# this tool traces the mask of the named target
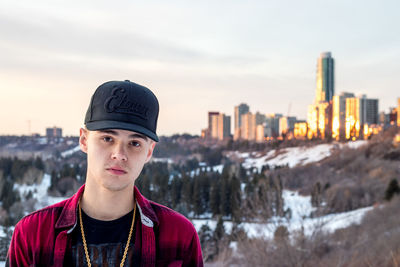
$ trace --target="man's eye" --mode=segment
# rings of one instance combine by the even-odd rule
[[[112,140],[112,138],[107,136],[105,137],[103,137],[103,141],[107,142],[111,142]]]
[[[130,144],[132,146],[136,147],[140,147],[140,143],[135,141],[131,141]]]

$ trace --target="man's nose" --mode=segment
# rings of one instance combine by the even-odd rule
[[[112,155],[112,159],[118,160],[127,161],[127,155],[125,150],[122,144],[117,144],[114,148]]]

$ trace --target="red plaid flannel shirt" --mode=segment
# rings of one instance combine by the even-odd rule
[[[71,244],[70,234],[77,224],[77,206],[84,189],[84,185],[72,197],[61,202],[32,213],[25,217],[16,225],[8,252],[6,266],[63,266],[66,251]],[[135,244],[140,244],[141,250],[141,266],[203,266],[201,249],[197,233],[190,221],[178,213],[168,208],[148,200],[142,196],[135,186],[135,195],[141,220],[140,226],[142,231],[141,240],[135,240]]]

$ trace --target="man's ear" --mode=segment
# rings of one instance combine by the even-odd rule
[[[87,153],[87,142],[88,130],[84,129],[85,128],[80,128],[80,136],[79,141],[80,149],[85,153]]]
[[[151,159],[156,143],[157,142],[152,141],[151,142],[148,152],[147,157],[145,163],[149,162],[150,158]]]

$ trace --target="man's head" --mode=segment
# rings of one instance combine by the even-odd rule
[[[99,86],[93,95],[85,117],[85,125],[87,129],[92,131],[96,130],[115,129],[119,129],[132,131],[143,134],[148,137],[157,142],[159,141],[156,131],[159,108],[157,97],[147,88],[127,80],[125,81],[109,81]]]
[[[155,144],[158,140],[156,129],[159,108],[157,99],[153,93],[147,88],[129,81],[111,81],[100,85],[92,96],[85,118],[85,127],[80,130],[80,144],[82,151],[88,154],[88,165],[87,182],[94,183],[109,190],[116,191],[129,188],[139,175],[145,163],[150,160]]]

